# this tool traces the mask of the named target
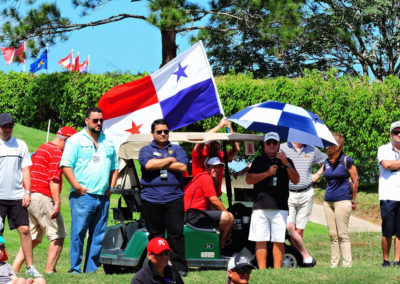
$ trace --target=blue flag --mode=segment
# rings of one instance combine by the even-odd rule
[[[30,72],[34,73],[42,69],[47,69],[47,59],[48,61],[47,53],[47,49],[45,49],[38,59],[30,65]]]

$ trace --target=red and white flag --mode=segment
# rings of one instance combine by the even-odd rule
[[[14,62],[23,63],[25,63],[24,59],[25,53],[25,42],[23,42],[21,46],[16,49],[12,47],[6,48],[1,48],[1,50],[7,65],[9,65]]]
[[[79,65],[80,67],[79,60],[79,51],[78,53],[74,60],[74,64],[72,69],[74,70],[72,71],[79,71]]]
[[[59,64],[64,68],[66,68],[68,70],[72,70],[73,67],[72,60],[73,53],[71,52],[68,56],[60,60],[58,63]]]

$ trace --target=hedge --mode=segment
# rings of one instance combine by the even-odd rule
[[[217,77],[216,82],[226,117],[250,105],[269,100],[274,100],[301,106],[319,115],[331,131],[341,132],[345,138],[345,152],[354,159],[359,172],[361,184],[376,184],[378,173],[376,158],[377,148],[390,140],[389,127],[393,121],[400,120],[399,95],[400,80],[395,77],[388,77],[382,82],[370,82],[368,78],[358,78],[347,76],[338,77],[334,69],[326,73],[308,72],[301,78],[290,79],[282,77],[274,79],[256,79],[242,74]],[[71,125],[82,128],[86,109],[96,104],[100,96],[112,87],[142,77],[143,73],[138,75],[110,73],[104,74],[56,73],[35,75],[31,74],[11,72],[7,74],[0,72],[0,112],[11,112],[18,122],[24,125],[40,129],[46,130],[48,119],[52,120],[51,130],[56,131],[61,125]],[[214,127],[221,117],[213,117],[185,128],[186,131],[202,131]],[[248,131],[234,125],[237,131],[242,132]]]

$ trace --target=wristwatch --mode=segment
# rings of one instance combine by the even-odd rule
[[[27,194],[31,195],[31,191],[25,190],[25,194]]]

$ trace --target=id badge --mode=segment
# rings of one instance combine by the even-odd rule
[[[160,172],[160,178],[166,180],[168,176],[168,171],[165,169],[161,169]]]
[[[99,163],[100,161],[100,157],[97,152],[94,152],[92,157],[93,163]]]

